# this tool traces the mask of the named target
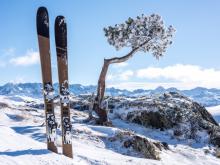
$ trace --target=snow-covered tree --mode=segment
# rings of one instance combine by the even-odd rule
[[[114,25],[116,26],[111,26],[104,28],[105,36],[107,37],[108,43],[116,48],[116,50],[120,50],[121,48],[128,47],[132,50],[127,54],[121,57],[116,57],[108,59],[104,59],[104,63],[102,68],[98,82],[97,95],[93,106],[93,110],[98,114],[99,118],[99,122],[102,124],[107,121],[107,114],[105,109],[101,107],[104,95],[105,89],[105,80],[109,65],[115,63],[119,63],[127,61],[130,58],[137,52],[148,52],[152,53],[155,58],[159,59],[164,54],[168,46],[172,44],[172,40],[175,30],[172,26],[166,27],[161,17],[157,14],[153,14],[149,16],[144,15],[138,16],[135,18],[128,18],[128,20],[123,23]]]

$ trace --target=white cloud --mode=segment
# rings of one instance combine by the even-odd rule
[[[112,65],[114,69],[115,68],[122,68],[128,66],[128,63],[124,62],[120,63],[117,63]]]
[[[163,68],[155,67],[150,67],[145,69],[141,69],[137,71],[137,77],[142,78],[154,79],[158,79],[163,78],[179,82],[192,83],[210,84],[218,82],[219,84],[220,82],[220,70],[217,70],[213,68],[203,68],[199,66],[195,65],[188,65],[176,64],[178,65],[168,66]]]
[[[10,82],[15,84],[20,83],[25,83],[24,78],[23,76],[17,76],[12,80]]]
[[[112,74],[108,74],[107,76],[107,80],[111,80],[110,81],[114,79],[114,75]]]
[[[15,49],[13,48],[7,48],[9,49],[5,49],[1,50],[0,57],[0,67],[2,68],[7,66],[9,57],[12,57],[14,55]]]
[[[33,65],[39,63],[39,53],[34,51],[27,51],[27,52],[24,56],[14,57],[16,58],[11,58],[9,62],[12,64],[19,66],[26,66]]]
[[[127,80],[134,75],[134,72],[131,70],[127,70],[125,71],[119,72],[115,74],[108,74],[107,76],[107,80],[113,81],[118,80],[122,80],[123,81]]]
[[[171,83],[175,82],[175,85],[182,86],[182,88],[185,86],[189,87],[190,86],[195,86],[210,87],[208,88],[215,87],[220,87],[220,70],[217,70],[213,68],[203,68],[199,66],[195,65],[189,65],[175,64],[177,65],[168,66],[163,68],[155,67],[149,67],[145,69],[141,69],[136,72],[138,78],[156,79],[157,80],[162,78],[170,80]]]
[[[162,86],[166,88],[173,87],[175,87],[179,89],[191,89],[200,86],[200,87],[213,88],[220,88],[220,70],[219,70],[212,68],[203,68],[199,66],[195,65],[188,65],[178,64],[174,65],[165,67],[150,67],[143,69],[142,69],[135,71],[130,71],[134,73],[132,74],[128,75],[129,79],[133,75],[133,78],[137,79],[137,82],[135,82],[130,79],[131,81],[127,82],[123,82],[117,81],[117,83],[114,83],[113,81],[109,83],[109,86],[113,86],[119,88],[127,89],[131,89],[131,90],[140,88],[149,89],[153,89],[159,86]]]
[[[119,78],[122,80],[127,80],[132,76],[134,75],[134,72],[130,70],[129,70],[122,72],[119,76]]]

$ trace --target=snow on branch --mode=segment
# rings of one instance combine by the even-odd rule
[[[171,43],[172,45],[172,39],[175,32],[175,30],[172,26],[166,27],[160,15],[155,14],[149,15],[151,16],[146,16],[142,14],[142,15],[135,18],[136,19],[130,18],[128,18],[128,20],[121,24],[117,24],[113,27],[114,26],[110,26],[106,28],[104,28],[105,35],[107,38],[110,45],[112,45],[118,50],[124,47],[131,47],[132,49],[133,50],[147,52],[152,52],[153,55],[157,58],[162,57],[165,52],[167,48]]]

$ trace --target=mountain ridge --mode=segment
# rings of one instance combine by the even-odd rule
[[[132,91],[124,89],[118,89],[113,87],[107,88],[106,89],[106,95],[115,96],[121,96],[136,97],[150,95],[155,95],[167,92],[178,92],[196,101],[205,106],[213,106],[220,105],[220,89],[212,88],[208,89],[203,87],[198,87],[188,90],[180,90],[174,87],[165,89],[164,87],[160,86],[154,89],[136,89]],[[0,87],[0,95],[23,95],[32,97],[37,98],[41,98],[42,96],[42,83],[7,83],[1,86]],[[78,95],[95,93],[96,91],[97,86],[95,85],[70,84],[69,89],[71,94]],[[55,94],[58,94],[59,84],[54,82],[54,86]]]

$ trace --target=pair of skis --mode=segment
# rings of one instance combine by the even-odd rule
[[[40,7],[37,12],[37,30],[40,56],[42,75],[43,87],[45,110],[46,121],[47,143],[47,148],[52,151],[58,153],[56,143],[56,136],[57,124],[55,119],[54,106],[53,102],[54,100],[52,76],[51,67],[50,46],[49,29],[49,18],[47,10],[45,7]],[[63,154],[71,158],[73,157],[72,151],[71,132],[70,112],[69,105],[68,77],[68,71],[67,48],[67,29],[65,19],[63,16],[57,16],[55,22],[55,39],[57,56],[58,72],[60,93],[61,111],[62,138]]]

